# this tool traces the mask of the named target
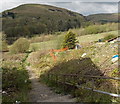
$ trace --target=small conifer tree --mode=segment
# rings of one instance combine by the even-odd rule
[[[70,49],[74,49],[75,48],[75,44],[78,42],[76,38],[76,36],[73,32],[69,31],[68,32],[65,36],[62,46],[62,48],[68,47]]]

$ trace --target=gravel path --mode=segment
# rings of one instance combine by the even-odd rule
[[[49,87],[44,84],[39,82],[38,79],[37,75],[34,73],[34,69],[30,67],[27,67],[27,69],[29,73],[29,76],[31,77],[29,77],[31,81],[32,85],[32,89],[29,94],[29,98],[30,102],[75,102],[75,98],[74,100],[70,95],[62,95],[54,93]]]

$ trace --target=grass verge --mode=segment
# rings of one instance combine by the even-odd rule
[[[10,63],[7,63],[7,59],[4,61],[3,62],[4,65],[2,67],[2,91],[3,89],[2,94],[2,101],[3,103],[7,103],[8,101],[8,103],[13,102],[11,103],[20,102],[28,102],[29,98],[28,100],[28,93],[31,87],[31,86],[28,73],[26,69],[25,70],[25,65],[26,65],[25,61],[28,55],[29,54],[24,55],[25,57],[23,58],[22,56],[22,59],[18,59],[16,62],[16,55],[13,54],[11,58],[15,60],[11,60],[15,63],[8,62]]]

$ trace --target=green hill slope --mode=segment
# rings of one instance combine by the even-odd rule
[[[114,22],[118,22],[118,14],[116,13],[104,13],[100,14],[96,14],[90,15],[86,17],[87,19],[87,20],[95,22],[103,23]],[[120,15],[120,14],[119,13],[119,15]]]
[[[2,13],[3,29],[9,38],[10,37],[28,36],[27,37],[33,36],[33,34],[50,33],[58,31],[65,31],[69,29],[70,28],[74,28],[83,26],[86,21],[85,17],[83,15],[70,11],[66,9],[56,7],[47,5],[33,4],[26,4],[19,6],[13,9],[5,11]]]

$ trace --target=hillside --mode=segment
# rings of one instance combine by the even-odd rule
[[[76,92],[74,96],[78,97],[78,102],[84,101],[85,102],[110,102],[117,101],[116,97],[115,99],[110,96],[103,94],[96,93],[88,90],[84,90],[84,87],[94,88],[94,89],[113,93],[117,93],[116,88],[120,85],[116,84],[119,82],[112,80],[94,79],[89,78],[89,79],[80,77],[83,75],[97,76],[106,77],[117,77],[118,75],[118,66],[117,62],[114,63],[111,61],[113,56],[117,53],[118,47],[117,42],[113,43],[103,42],[94,42],[104,37],[109,34],[113,34],[117,36],[117,31],[113,31],[107,33],[107,32],[99,34],[92,34],[90,35],[80,36],[77,38],[82,48],[78,50],[69,50],[61,52],[56,52],[54,53],[56,57],[56,62],[51,56],[49,51],[46,50],[48,50],[53,49],[57,39],[51,40],[51,42],[41,42],[38,44],[34,43],[31,45],[37,46],[41,49],[31,53],[27,59],[27,62],[31,64],[32,69],[34,69],[33,73],[35,73],[39,76],[40,76],[39,80],[45,82],[51,87],[53,87],[50,89],[55,89],[56,94],[57,93],[61,93],[63,91],[69,92],[71,95],[75,89],[73,89],[69,86],[65,86],[65,90],[62,89],[64,85],[64,81],[71,84],[78,83],[81,85],[79,86],[84,86],[81,90],[79,87],[79,89],[74,92]],[[70,75],[74,75],[76,74],[79,76],[75,79]],[[67,75],[67,76],[64,80],[65,75]],[[87,54],[84,57],[83,54]],[[93,85],[93,79],[95,82]],[[56,81],[58,81],[58,84],[56,84]],[[45,49],[45,48],[49,48],[50,49]],[[54,41],[55,43],[53,44],[52,44]]]
[[[103,13],[101,14],[93,14],[86,17],[87,19],[87,20],[95,22],[103,23],[114,22],[118,22],[118,14],[116,13]]]
[[[33,4],[24,4],[10,10],[5,11],[2,13],[3,29],[7,35],[7,37],[19,37],[21,36],[30,37],[34,35],[32,34],[51,33],[58,31],[65,31],[69,29],[70,28],[74,28],[83,26],[86,21],[85,17],[83,15],[70,11],[66,9],[56,7],[47,5]]]

